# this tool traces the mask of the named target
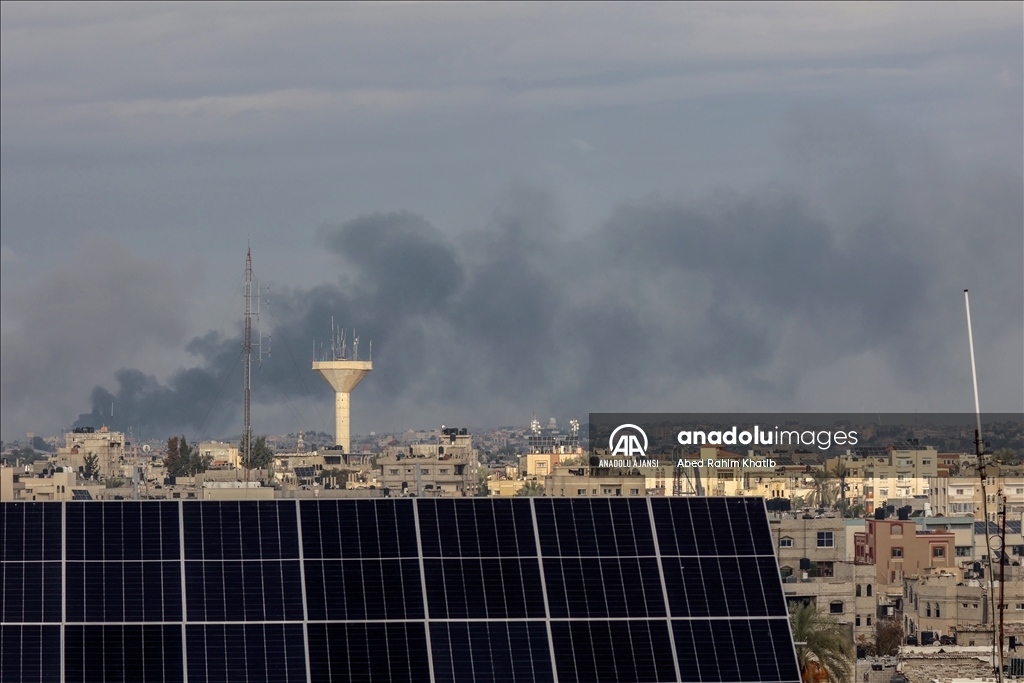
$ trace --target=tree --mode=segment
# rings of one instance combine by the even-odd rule
[[[517,491],[516,496],[543,496],[545,493],[545,489],[543,485],[535,480],[531,480],[526,482],[524,486]]]
[[[272,465],[274,462],[274,453],[266,443],[266,436],[260,436],[252,440],[251,432],[249,436],[251,443],[251,451],[246,459],[246,436],[244,433],[239,448],[243,461],[243,466],[248,469],[262,469],[266,468],[272,470]]]
[[[817,470],[812,474],[813,482],[813,489],[808,496],[808,501],[812,506],[823,507],[831,506],[835,501],[836,494],[833,473],[825,470]]]
[[[898,653],[899,647],[904,643],[904,633],[902,624],[899,620],[891,619],[881,619],[876,621],[875,648],[875,654],[879,656],[894,655]]]
[[[83,479],[89,480],[95,478],[99,473],[99,456],[91,453],[84,456],[83,460],[84,464],[83,475]]]
[[[490,476],[490,470],[485,467],[479,467],[477,474],[477,482],[476,497],[487,497],[489,494],[488,483]]]
[[[824,670],[830,683],[850,683],[852,679],[854,650],[851,644],[847,642],[843,630],[838,621],[826,614],[820,613],[814,605],[804,605],[797,603],[790,603],[790,619],[793,636],[796,646],[798,665],[805,680],[813,678],[816,672]]]
[[[1000,448],[994,452],[992,457],[995,462],[1005,465],[1012,465],[1017,459],[1016,452],[1011,448]]]
[[[188,444],[184,436],[169,438],[167,444],[167,455],[164,460],[164,464],[170,476],[193,476],[207,470],[212,463],[212,455],[202,456],[198,448]]]

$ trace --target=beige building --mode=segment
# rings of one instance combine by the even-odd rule
[[[428,496],[471,496],[476,494],[479,484],[480,465],[477,452],[466,429],[445,428],[438,444],[417,444],[386,449],[378,458],[377,465],[380,469],[380,486],[388,491],[391,496],[417,495]]]
[[[216,468],[241,468],[241,462],[239,450],[237,445],[222,442],[211,441],[200,443],[199,448],[200,456],[212,458],[211,467]]]
[[[936,571],[928,571],[920,575],[911,575],[904,578],[904,625],[906,634],[917,636],[919,644],[926,641],[920,636],[925,631],[937,637],[943,635],[956,636],[958,632],[968,632],[987,626],[990,631],[998,616],[992,614],[988,580],[964,579],[957,569]],[[1008,566],[1006,570],[1006,583],[1001,586],[995,581],[995,590],[1003,596],[1004,624],[1024,625],[1024,568]],[[957,641],[964,646],[970,643]],[[996,612],[1000,608],[996,600]],[[987,642],[991,644],[991,634]]]
[[[878,506],[883,505],[889,498],[906,498],[929,495],[932,480],[938,476],[939,454],[934,448],[929,447],[924,449],[910,450],[891,449],[882,457],[864,457],[863,473],[863,481],[865,504],[869,514]]]
[[[646,476],[637,470],[581,466],[577,467],[559,466],[544,482],[546,496],[561,497],[618,496],[634,497],[647,495]]]
[[[85,470],[86,458],[92,456],[96,458],[100,478],[121,477],[130,476],[130,467],[126,467],[125,452],[125,433],[110,431],[104,426],[97,431],[90,427],[76,429],[65,434],[65,445],[57,450],[54,463],[59,467],[65,467],[81,474]]]

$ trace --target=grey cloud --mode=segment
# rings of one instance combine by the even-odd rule
[[[73,259],[37,273],[35,283],[21,289],[5,287],[3,295],[4,330],[0,353],[2,367],[2,401],[5,424],[19,424],[38,431],[52,420],[55,414],[66,414],[78,406],[89,386],[108,377],[113,370],[127,362],[141,362],[144,357],[179,346],[187,333],[186,312],[197,277],[196,264],[164,263],[138,257],[123,246],[100,238],[81,245]]]

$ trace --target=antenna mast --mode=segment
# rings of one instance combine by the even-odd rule
[[[989,599],[991,607],[990,613],[993,623],[993,665],[998,683],[1003,681],[1003,658],[1001,633],[998,633],[1001,622],[997,625],[995,584],[990,527],[988,512],[987,479],[986,464],[984,460],[985,452],[981,429],[980,407],[970,311],[968,289],[964,290],[974,394],[976,417],[975,444],[976,448],[977,470],[980,478],[988,568]],[[1000,553],[1000,566],[1002,569],[1002,547]],[[999,602],[999,609],[1001,614],[1003,604]],[[1001,572],[1000,585],[1003,578]]]
[[[250,398],[252,350],[251,338],[252,292],[252,274],[251,247],[247,252],[245,272],[245,310],[244,333],[244,351],[245,355],[244,368],[244,395],[243,460],[246,471],[246,483],[249,479],[249,468],[251,461],[251,431]]]

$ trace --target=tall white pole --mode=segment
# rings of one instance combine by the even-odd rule
[[[994,569],[987,506],[988,501],[987,490],[987,477],[981,428],[980,407],[970,310],[968,289],[964,289],[973,384],[976,418],[976,431],[975,440],[977,464],[981,487],[986,546],[988,561],[988,574],[990,613],[993,629],[993,665],[998,683],[1003,680],[1002,663],[1002,639],[995,624],[997,619]],[[1002,567],[1002,555],[998,561]],[[999,602],[1000,610],[1003,603]]]

